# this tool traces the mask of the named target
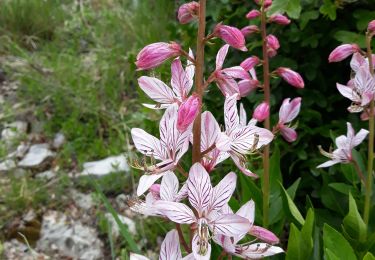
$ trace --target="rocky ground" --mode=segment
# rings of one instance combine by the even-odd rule
[[[98,199],[94,197],[92,192],[77,188],[75,184],[81,178],[88,176],[99,178],[111,174],[129,174],[129,168],[124,155],[115,155],[98,161],[83,163],[83,169],[75,166],[68,169],[62,169],[57,162],[61,150],[68,141],[63,133],[56,133],[54,137],[48,140],[43,132],[43,122],[37,122],[30,112],[30,108],[25,108],[21,101],[17,99],[18,82],[8,80],[4,72],[0,70],[0,102],[3,106],[0,110],[1,132],[0,189],[0,256],[2,251],[3,259],[21,260],[36,259],[106,259],[111,257],[108,247],[108,237],[104,236],[101,223],[105,221],[106,225],[110,224],[111,239],[116,240],[120,235],[119,229],[112,215],[105,210]],[[127,195],[123,194],[117,194],[110,199],[114,208],[124,215],[119,215],[120,220],[127,226],[131,234],[136,234],[135,222],[127,216],[131,216],[124,202]],[[6,60],[14,66],[22,66],[22,62],[12,58]],[[39,191],[43,191],[46,198],[37,203]],[[8,111],[19,111],[8,118]],[[17,205],[20,201],[17,196],[22,197],[21,205]]]

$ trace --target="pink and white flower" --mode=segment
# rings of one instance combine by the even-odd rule
[[[292,121],[296,118],[299,113],[301,105],[301,99],[302,98],[298,97],[290,101],[290,98],[285,98],[279,111],[279,120],[275,130],[279,130],[286,141],[291,142],[295,141],[298,137],[297,133],[294,128],[288,125]]]
[[[229,153],[230,156],[238,168],[245,174],[252,177],[259,177],[245,167],[246,160],[245,155],[254,151],[271,142],[273,138],[273,134],[269,130],[248,124],[249,125],[244,126],[240,123],[240,119],[237,108],[237,94],[231,96],[227,96],[224,105],[225,132],[221,133],[216,144],[216,146],[220,151]]]
[[[192,243],[192,250],[196,259],[210,259],[211,248],[210,239],[210,233],[221,234],[229,237],[242,235],[250,230],[250,223],[247,219],[235,214],[224,214],[220,211],[223,206],[227,204],[234,191],[236,184],[236,174],[232,172],[228,174],[220,181],[218,185],[213,188],[208,174],[201,164],[197,163],[191,167],[187,181],[188,197],[190,203],[198,215],[194,214],[193,210],[184,204],[176,202],[159,201],[155,204],[165,216],[172,221],[181,224],[192,224],[195,231]]]
[[[274,14],[269,17],[269,22],[274,23],[281,25],[286,25],[290,24],[291,20],[287,17],[281,14]]]
[[[155,109],[156,108],[166,108],[172,104],[176,103],[180,105],[184,101],[188,98],[189,93],[193,85],[194,81],[195,66],[189,61],[187,61],[186,69],[183,68],[181,61],[178,57],[172,62],[171,69],[172,78],[171,79],[171,83],[172,89],[168,86],[162,81],[154,77],[143,76],[138,79],[138,83],[141,89],[152,99],[157,103],[156,105],[150,104],[144,104],[146,107]],[[190,57],[194,57],[193,56],[192,52],[189,52]]]
[[[145,173],[140,179],[137,191],[138,196],[142,195],[155,181],[166,174],[166,172],[174,170],[182,156],[185,154],[188,149],[189,143],[189,137],[191,133],[192,127],[188,128],[185,132],[179,132],[177,129],[177,121],[178,111],[177,113],[178,106],[175,104],[168,107],[160,122],[160,140],[144,131],[143,129],[137,128],[133,128],[131,131],[133,141],[138,151],[147,156],[160,161],[159,163],[153,163],[149,166],[143,166],[139,165],[138,168],[145,171]]]
[[[177,128],[180,132],[184,132],[194,121],[197,115],[201,105],[201,102],[198,96],[193,94],[192,96],[191,96],[181,104],[178,110],[178,113]]]
[[[249,243],[239,244],[239,241],[243,239],[246,234],[241,234],[243,235],[233,237],[229,237],[222,235],[214,235],[214,241],[221,246],[229,254],[237,256],[241,258],[250,259],[257,259],[273,255],[284,252],[282,248],[271,245],[274,244],[279,243],[279,239],[270,231],[261,227],[254,225],[255,213],[255,204],[251,199],[239,209],[236,214],[249,220],[251,227],[248,233],[253,236],[262,241],[267,243],[252,242]],[[228,213],[233,213],[230,207],[228,205],[223,207],[223,212]]]
[[[250,25],[246,26],[241,29],[241,33],[246,37],[254,33],[256,33],[260,32],[259,27],[255,25]]]
[[[337,83],[337,88],[342,95],[347,98],[354,102],[348,109],[349,111],[353,113],[362,111],[369,105],[370,101],[374,99],[375,89],[375,77],[371,75],[367,66],[361,65],[357,70],[355,76],[353,80],[349,81],[347,85],[344,85]],[[356,67],[355,63],[353,61],[352,66]]]
[[[268,57],[272,57],[276,56],[277,52],[277,51],[280,47],[280,45],[277,37],[271,34],[270,34],[266,36],[267,50]]]
[[[146,46],[141,50],[137,56],[136,67],[137,65],[138,70],[146,70],[154,68],[160,65],[165,61],[170,58],[176,57],[181,55],[181,46],[174,42],[169,43],[161,42],[157,42]]]
[[[326,157],[330,158],[330,160],[316,167],[318,168],[329,167],[335,164],[340,163],[351,163],[353,158],[352,153],[353,148],[357,146],[365,139],[369,132],[365,129],[361,129],[356,135],[351,124],[347,122],[347,135],[342,135],[336,138],[335,142],[337,147],[338,148],[331,153],[327,153],[321,149],[321,153]]]

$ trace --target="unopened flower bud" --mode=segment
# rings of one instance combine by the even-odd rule
[[[222,25],[221,23],[215,26],[214,33],[215,36],[220,38],[230,45],[231,46],[242,51],[247,51],[247,49],[245,45],[245,39],[241,31],[237,28],[225,25]]]
[[[248,58],[243,61],[240,65],[244,70],[248,71],[255,67],[255,66],[260,63],[258,62],[260,61],[258,57],[256,56],[252,56]]]
[[[256,107],[253,113],[253,114],[252,118],[256,119],[258,122],[262,122],[263,121],[267,118],[269,117],[270,113],[270,107],[268,103],[264,101]]]
[[[356,44],[342,44],[334,49],[330,54],[328,59],[330,63],[331,62],[338,62],[343,60],[354,53],[359,51],[360,49],[358,45]]]
[[[146,46],[141,50],[137,56],[136,67],[137,65],[138,70],[145,70],[154,68],[160,65],[165,61],[170,58],[175,57],[180,55],[181,51],[181,46],[174,42],[169,43],[161,42],[157,42],[159,43],[154,43]]]
[[[259,4],[257,5],[261,5],[263,4],[265,8],[267,8],[272,5],[272,0],[255,0],[255,3]],[[263,3],[264,1],[264,5]]]
[[[258,10],[252,10],[248,12],[246,16],[247,19],[251,20],[256,18],[260,16],[260,11]]]
[[[250,230],[249,232],[252,236],[256,237],[261,240],[270,244],[275,244],[279,243],[279,240],[275,234],[268,230],[262,227],[257,226],[253,225]]]
[[[369,22],[367,29],[367,31],[371,33],[375,33],[375,20],[373,20]]]
[[[287,25],[292,21],[285,16],[281,14],[275,14],[273,15],[269,18],[269,22],[271,22],[281,25]]]
[[[240,95],[241,97],[245,97],[247,96],[258,87],[259,83],[259,81],[255,79],[246,79],[238,82],[238,86]]]
[[[184,132],[190,125],[195,119],[197,115],[199,110],[200,102],[199,97],[196,95],[192,95],[185,101],[181,104],[178,110],[177,127],[177,128],[180,132]]]
[[[278,41],[277,37],[271,34],[269,36],[268,34],[266,38],[267,48],[267,53],[269,57],[274,57],[277,53],[277,51],[280,47],[279,41]]]
[[[297,88],[304,88],[304,82],[300,74],[294,71],[289,68],[281,67],[280,67],[274,71],[288,83],[293,86]]]
[[[187,3],[186,3],[180,6],[179,10],[178,11],[178,19],[181,24],[186,24],[196,19],[197,19],[199,10],[199,3],[194,1],[191,2]]]
[[[161,185],[159,184],[153,184],[149,189],[150,192],[154,198],[158,200],[159,198],[160,200],[160,189]]]
[[[258,26],[254,25],[248,25],[250,26],[246,26],[241,29],[241,33],[242,33],[244,37],[246,37],[254,33],[258,33],[260,31]]]

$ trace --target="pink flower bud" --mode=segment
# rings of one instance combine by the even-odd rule
[[[264,7],[266,8],[272,5],[272,0],[255,0],[255,3],[259,4],[257,5],[262,5],[263,1],[264,3]]]
[[[254,25],[248,25],[250,26],[245,26],[245,27],[241,29],[241,33],[242,33],[244,37],[246,37],[254,33],[258,33],[260,31],[258,26]]]
[[[285,16],[280,14],[275,14],[273,15],[269,18],[269,22],[273,22],[280,25],[287,25],[292,21]]]
[[[358,45],[356,44],[342,44],[334,49],[330,54],[328,59],[330,63],[331,62],[338,62],[343,60],[354,53],[359,51],[360,49]]]
[[[191,2],[187,3],[186,3],[180,6],[179,10],[178,11],[178,19],[181,24],[186,24],[194,20],[198,17],[199,7],[199,3],[194,1]]]
[[[146,46],[141,50],[137,56],[136,66],[138,67],[138,70],[145,70],[154,68],[160,65],[165,61],[170,58],[175,57],[180,55],[181,51],[181,46],[175,42],[167,43],[161,42],[157,42],[159,43],[154,43]]]
[[[265,119],[269,117],[270,113],[270,107],[268,103],[266,102],[262,102],[262,103],[258,105],[255,109],[252,117],[258,121],[261,122],[265,120]]]
[[[255,79],[246,79],[238,82],[238,86],[240,95],[241,97],[245,97],[247,96],[258,87],[259,83],[259,81]]]
[[[278,41],[277,37],[271,34],[269,36],[268,34],[266,38],[267,46],[267,53],[269,57],[274,57],[277,53],[277,51],[280,47],[279,41]]]
[[[149,189],[150,192],[155,199],[158,200],[160,199],[160,189],[161,185],[159,184],[153,184]]]
[[[279,239],[277,238],[275,234],[268,230],[262,227],[257,226],[253,225],[249,231],[250,235],[254,236],[263,241],[270,244],[275,244],[279,243]]]
[[[369,22],[368,26],[367,31],[371,33],[375,33],[375,20],[373,20]]]
[[[297,88],[304,88],[304,82],[300,74],[294,71],[289,68],[281,67],[279,67],[275,72],[280,76],[288,83],[293,86]]]
[[[260,11],[258,10],[251,10],[251,11],[247,13],[246,18],[250,20],[254,19],[260,16]]]
[[[215,26],[214,33],[215,36],[220,38],[230,45],[231,46],[235,48],[243,51],[247,51],[247,49],[245,45],[245,39],[241,31],[237,28],[225,25],[222,25],[221,23]]]
[[[193,94],[192,96],[191,96],[185,101],[181,104],[178,110],[177,127],[177,128],[180,132],[184,132],[190,125],[195,119],[197,115],[199,110],[200,102],[199,97]]]
[[[298,135],[296,131],[292,128],[290,128],[284,125],[280,125],[279,127],[280,131],[281,134],[286,141],[290,143],[295,141],[297,139]]]
[[[252,56],[248,58],[243,61],[240,65],[244,70],[248,71],[255,67],[259,62],[260,61],[258,57],[256,56]]]

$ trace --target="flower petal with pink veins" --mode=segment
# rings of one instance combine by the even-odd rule
[[[175,174],[172,172],[168,172],[163,178],[161,182],[160,191],[160,197],[162,200],[171,201],[175,201],[173,200],[177,197],[179,183],[177,178]]]
[[[225,59],[229,48],[229,44],[226,44],[222,47],[221,47],[217,54],[216,59],[216,70],[221,70]]]
[[[235,95],[228,96],[226,97],[224,105],[224,117],[226,133],[229,135],[232,131],[238,128],[239,124],[239,119],[237,107],[237,99],[238,95],[234,94]]]
[[[165,83],[160,80],[156,78],[145,76],[143,76],[138,79],[138,83],[141,88],[150,98],[159,103],[166,104],[171,104],[175,102],[174,94],[172,90]]]
[[[152,174],[148,175],[146,174],[142,176],[141,175],[137,189],[137,196],[140,196],[148,190],[155,182],[157,180],[166,174],[166,172],[162,172],[164,173],[156,174]]]
[[[353,87],[347,86],[337,83],[336,85],[338,90],[341,94],[342,95],[347,98],[357,103],[359,103],[361,102],[361,98],[357,93],[355,89]]]
[[[188,196],[190,203],[197,211],[199,216],[208,208],[211,199],[212,193],[212,187],[209,175],[204,168],[200,163],[195,163],[191,168],[189,172],[189,176],[187,181],[188,189]]]
[[[210,203],[210,210],[220,210],[224,205],[228,203],[235,189],[236,185],[237,175],[233,172],[229,172],[213,189],[213,190]]]
[[[153,156],[155,159],[162,160],[167,158],[167,152],[163,146],[161,144],[160,140],[144,131],[143,129],[137,128],[132,128],[131,131],[132,139],[138,151],[145,155],[149,156]]]
[[[173,229],[174,230],[169,231],[166,236],[161,246],[159,258],[159,260],[178,260],[182,259],[182,256],[179,241],[179,236],[177,230]]]
[[[256,243],[240,248],[242,249],[241,256],[247,257],[249,259],[258,259],[277,254],[285,252],[282,248],[274,246],[270,246],[269,244],[263,243]]]
[[[209,222],[210,229],[215,233],[218,234],[222,234],[226,236],[236,236],[241,235],[246,233],[250,230],[251,226],[249,221],[246,219],[242,217],[235,214],[222,214],[213,219]]]
[[[281,134],[286,141],[289,142],[294,142],[297,138],[298,137],[297,132],[293,129],[285,126],[280,129]]]
[[[164,201],[160,200],[155,202],[155,207],[165,216],[172,221],[176,223],[183,224],[190,224],[196,222],[196,218],[193,212],[189,207],[184,204],[176,202]]]

